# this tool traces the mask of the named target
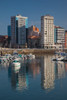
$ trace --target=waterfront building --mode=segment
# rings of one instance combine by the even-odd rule
[[[7,47],[8,45],[8,35],[0,35],[0,47]]]
[[[67,31],[65,31],[65,48],[67,48]]]
[[[65,42],[65,32],[64,28],[63,28],[59,26],[54,26],[54,42],[55,44],[59,44],[63,46],[64,46]]]
[[[39,36],[39,28],[37,28],[37,27],[33,25],[29,27],[28,30],[28,37],[33,36]]]
[[[39,28],[37,28],[37,27],[32,25],[32,26],[28,28],[28,47],[32,48],[36,48],[39,47],[40,43],[40,35]]]
[[[45,15],[47,16],[42,16],[41,19],[41,47],[46,48],[52,48],[54,44],[54,17],[49,15]]]
[[[11,25],[8,25],[7,29],[8,33],[8,45],[10,45],[11,39]]]
[[[11,42],[12,46],[24,46],[26,43],[26,30],[28,27],[28,17],[24,17],[20,15],[16,15],[18,16],[12,16],[11,19]]]
[[[57,49],[59,49],[63,47],[62,44],[56,43],[55,43],[54,47]]]
[[[11,25],[8,25],[8,36],[11,36]]]

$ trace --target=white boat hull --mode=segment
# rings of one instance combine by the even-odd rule
[[[63,57],[59,57],[58,56],[57,61],[61,61],[65,58]]]
[[[20,67],[21,64],[18,62],[13,62],[13,66],[16,67]]]

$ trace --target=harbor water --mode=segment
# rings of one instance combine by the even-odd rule
[[[12,64],[10,63],[1,63],[0,66],[0,100],[66,100],[67,98],[67,63],[65,62],[57,61],[59,62],[52,61],[52,57],[53,59],[54,55],[45,55],[43,56],[36,56],[36,58],[34,59],[22,61],[21,66],[22,67],[15,69],[17,68],[12,67]]]

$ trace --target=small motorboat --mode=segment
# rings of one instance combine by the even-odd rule
[[[21,65],[18,59],[15,59],[12,63],[13,66],[16,67],[20,67]]]
[[[56,61],[60,61],[64,60],[64,57],[62,56],[57,58],[56,57]]]
[[[67,56],[63,58],[65,59],[61,60],[66,62],[67,61]]]
[[[53,58],[52,61],[63,61],[64,59],[64,57],[62,55],[61,57]]]
[[[52,59],[52,61],[63,61],[65,57],[65,53],[63,52],[57,52],[59,53],[55,53],[55,58]]]
[[[7,62],[7,58],[5,56],[1,56],[0,58],[0,62]]]
[[[32,55],[32,58],[35,59],[35,55]]]
[[[30,53],[31,54],[27,55],[27,59],[35,59],[35,55],[34,55]]]

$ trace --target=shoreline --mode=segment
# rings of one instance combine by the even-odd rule
[[[53,54],[57,51],[59,50],[57,49],[40,49],[42,48],[38,49],[34,49],[36,48],[31,49],[27,48],[27,49],[22,48],[24,49],[18,49],[6,48],[0,48],[0,53],[1,55],[1,50],[3,55],[6,54],[13,54],[14,51],[16,51],[20,54],[29,54],[29,53],[41,55],[46,54]],[[65,52],[67,52],[67,49],[64,49]]]

